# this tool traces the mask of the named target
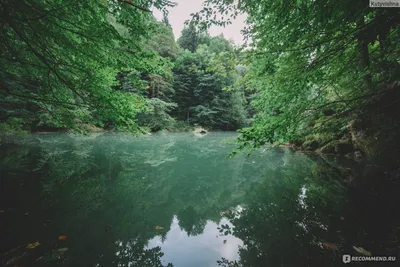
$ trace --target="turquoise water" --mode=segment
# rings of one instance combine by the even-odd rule
[[[358,245],[381,256],[384,251],[377,243],[385,221],[377,220],[365,210],[359,192],[353,193],[348,187],[348,180],[336,166],[338,159],[303,155],[284,149],[259,150],[250,156],[240,154],[232,159],[226,157],[234,147],[234,133],[211,133],[204,136],[185,134],[151,135],[139,137],[119,134],[106,134],[83,136],[42,134],[23,138],[18,137],[3,139],[0,158],[1,174],[0,252],[6,252],[1,259],[4,265],[29,266],[166,266],[189,267],[238,266],[337,266],[342,264],[342,253],[357,255],[351,246]],[[358,169],[354,162],[343,161],[350,172]],[[25,245],[40,241],[39,246],[28,250]],[[380,209],[369,204],[368,210]],[[58,240],[64,234],[67,240]],[[69,248],[61,253],[59,248]],[[333,249],[322,244],[331,244]]]

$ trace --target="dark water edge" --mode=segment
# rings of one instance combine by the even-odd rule
[[[358,163],[342,157],[306,155],[285,149],[264,150],[247,157],[242,154],[231,160],[224,157],[233,149],[233,143],[226,140],[235,136],[229,133],[211,133],[204,137],[197,137],[191,134],[155,135],[135,138],[128,135],[100,134],[87,136],[53,135],[2,138],[0,161],[1,172],[0,193],[0,252],[2,264],[6,266],[8,261],[24,255],[16,264],[24,266],[166,266],[170,262],[176,266],[214,266],[231,266],[283,266],[340,266],[342,254],[358,255],[353,246],[362,247],[377,256],[399,256],[400,225],[397,205],[399,198],[399,172],[393,168],[375,166],[371,163]],[[338,250],[321,248],[322,243],[336,244]],[[40,241],[40,245],[33,249],[25,248],[27,244]],[[59,255],[54,251],[68,246],[68,251]],[[58,240],[59,235],[66,235],[68,240]],[[45,263],[41,257],[51,257],[49,263]],[[19,246],[17,250],[4,254]],[[52,251],[56,258],[49,256]]]

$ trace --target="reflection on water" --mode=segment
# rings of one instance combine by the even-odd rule
[[[199,137],[190,134],[176,134],[136,137],[109,134],[84,136],[60,135],[41,135],[22,139],[13,138],[3,143],[0,161],[1,177],[0,251],[7,251],[22,244],[21,248],[4,256],[1,260],[5,262],[12,260],[25,266],[41,266],[47,263],[65,266],[173,266],[180,267],[195,266],[337,266],[341,261],[341,254],[350,252],[354,243],[379,254],[380,248],[370,242],[372,238],[360,228],[359,214],[354,213],[359,207],[347,199],[348,190],[337,168],[332,167],[332,159],[312,157],[278,149],[259,151],[250,156],[239,155],[232,159],[225,158],[234,146],[229,140],[235,134],[227,133],[214,133]],[[41,245],[33,250],[25,249],[25,244],[39,240]],[[52,256],[59,247],[68,247],[68,251],[61,255]],[[335,250],[320,247],[323,243],[335,244]],[[58,240],[59,235],[66,235],[68,240]]]
[[[240,259],[238,253],[239,246],[243,246],[243,242],[239,239],[232,235],[227,236],[219,234],[218,224],[209,220],[204,227],[203,233],[202,235],[192,236],[188,235],[184,230],[180,228],[178,218],[174,217],[172,224],[165,240],[158,236],[150,240],[148,247],[160,247],[165,254],[163,258],[166,262],[173,262],[175,266],[215,266],[217,261],[222,257],[232,261]],[[220,224],[226,224],[232,227],[233,225],[227,219],[223,218],[220,222]]]

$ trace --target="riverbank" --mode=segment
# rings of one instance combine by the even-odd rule
[[[60,128],[47,126],[37,127],[29,127],[20,123],[20,122],[15,123],[11,120],[10,122],[0,123],[0,134],[36,134],[59,133],[79,133],[84,134],[108,132],[126,132],[126,130],[121,129],[117,129],[113,127],[100,127],[96,125],[90,124],[80,123],[76,123],[75,127],[71,128]],[[192,132],[196,134],[205,134],[211,131],[225,131],[218,129],[210,129],[210,128],[197,125],[190,125],[180,121],[178,121],[170,127],[156,131],[151,131],[153,130],[147,127],[139,126],[137,133],[140,134],[146,134],[159,133],[163,134],[172,133],[188,133]]]
[[[324,116],[314,120],[308,126],[309,134],[306,134],[302,137],[290,142],[294,149],[302,151],[311,151],[319,153],[328,154],[332,153],[344,155],[357,161],[367,159],[384,164],[395,166],[400,164],[400,143],[397,137],[400,133],[400,106],[396,100],[400,98],[400,87],[393,85],[375,99],[366,101],[357,108],[345,112],[333,111],[335,110],[324,111]]]

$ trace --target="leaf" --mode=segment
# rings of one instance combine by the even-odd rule
[[[156,230],[160,230],[164,229],[164,227],[158,226],[155,227]]]
[[[322,246],[324,246],[322,247],[326,249],[337,250],[339,249],[338,246],[332,243],[323,242],[325,243],[321,243]]]
[[[64,252],[68,251],[68,248],[66,247],[62,248],[61,248],[56,251],[62,252]]]
[[[359,253],[366,256],[370,256],[372,255],[371,252],[368,251],[361,247],[357,247],[353,246],[353,249],[357,251]]]
[[[57,238],[60,240],[66,240],[67,238],[67,236],[63,235],[61,235]]]
[[[33,249],[40,245],[41,243],[38,241],[36,241],[36,242],[28,244],[26,248]]]

